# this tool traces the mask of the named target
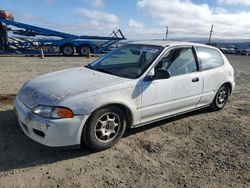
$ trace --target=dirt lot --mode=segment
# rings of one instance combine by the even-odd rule
[[[25,81],[29,80],[34,77],[46,73],[64,69],[83,65],[89,63],[95,59],[90,59],[79,57],[71,57],[67,58],[61,57],[46,57],[45,59],[41,59],[37,57],[0,57],[0,94],[15,94]]]
[[[27,80],[39,74],[81,65],[87,63],[87,59],[76,57],[69,58],[57,57],[52,57],[42,60],[36,57],[0,57],[0,183],[0,187],[250,187],[250,57],[236,56],[228,56],[235,69],[235,73],[237,86],[226,108],[219,112],[211,112],[207,109],[202,110],[166,120],[139,128],[127,131],[125,136],[114,148],[101,152],[93,152],[86,148],[79,150],[65,150],[45,147],[27,138],[18,126],[16,117],[12,109],[10,102],[20,86]]]

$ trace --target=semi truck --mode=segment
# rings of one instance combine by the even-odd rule
[[[45,54],[61,54],[65,56],[71,56],[75,54],[79,55],[84,56],[88,55],[88,53],[99,54],[105,53],[109,51],[120,41],[126,39],[121,30],[114,31],[107,37],[103,36],[99,36],[77,35],[67,33],[45,28],[39,27],[32,25],[15,21],[15,20],[12,14],[6,11],[0,10],[0,54],[12,53],[31,54],[39,53],[42,48]]]

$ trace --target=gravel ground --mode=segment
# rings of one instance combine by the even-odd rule
[[[43,60],[35,57],[0,57],[0,183],[0,187],[221,187],[250,187],[250,66],[250,57],[236,56],[227,56],[235,69],[236,81],[237,85],[228,105],[221,112],[212,112],[206,109],[162,121],[139,128],[127,131],[123,139],[111,149],[100,152],[93,152],[86,148],[79,150],[65,150],[45,147],[27,138],[17,124],[17,120],[11,106],[10,101],[22,83],[35,76],[43,73],[81,65],[87,63],[88,59],[76,57],[69,58],[59,57],[50,57]]]
[[[56,57],[47,57],[44,59],[37,57],[0,57],[0,94],[15,94],[23,84],[26,81],[32,79],[32,78],[45,73],[56,71],[64,69],[69,68],[85,65],[94,60],[95,58],[88,59],[81,57],[68,57],[66,58],[62,56]]]

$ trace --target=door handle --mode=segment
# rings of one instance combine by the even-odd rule
[[[200,80],[198,79],[200,78],[196,77],[192,79],[192,82],[198,82]]]

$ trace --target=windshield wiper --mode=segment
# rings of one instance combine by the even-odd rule
[[[112,72],[112,71],[106,69],[100,68],[93,68],[92,66],[93,70],[101,71],[100,72],[111,74],[114,75],[121,77],[122,77],[120,74]]]
[[[86,68],[93,69],[93,68],[91,64],[89,64],[85,66]]]
[[[105,73],[111,74],[114,75],[121,77],[122,77],[120,74],[112,72],[112,71],[106,69],[100,68],[95,68],[90,64],[89,64],[85,66],[87,68],[98,71]]]

